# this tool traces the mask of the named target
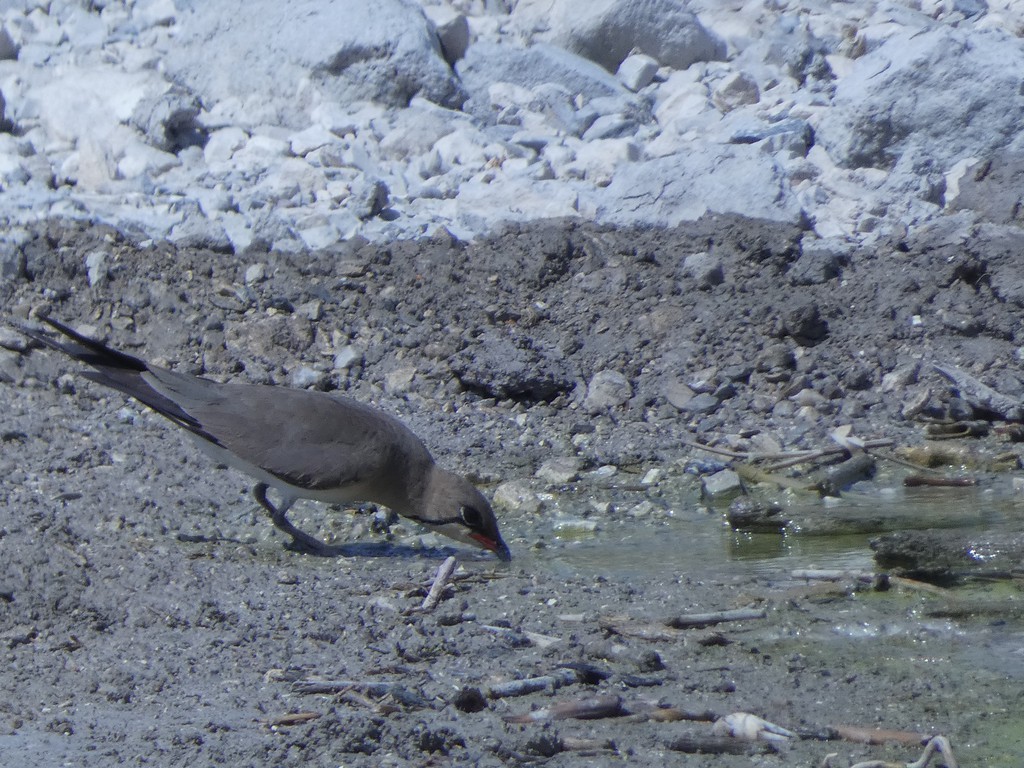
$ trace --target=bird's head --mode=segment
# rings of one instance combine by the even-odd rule
[[[455,540],[492,551],[503,561],[511,561],[511,555],[499,532],[496,518],[490,504],[480,491],[463,477],[434,466],[420,509],[413,514],[404,515],[428,528]]]

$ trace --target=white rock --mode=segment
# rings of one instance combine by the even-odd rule
[[[86,138],[78,142],[78,151],[68,156],[60,171],[60,176],[68,180],[80,189],[88,191],[101,191],[110,189],[110,184],[116,174],[116,163],[109,146],[95,139]]]
[[[634,92],[641,90],[652,82],[659,68],[659,63],[652,57],[642,54],[635,54],[626,57],[619,66],[616,75],[626,88]]]
[[[684,70],[695,62],[725,58],[725,44],[702,25],[695,15],[687,11],[684,4],[670,0],[633,0],[627,3],[619,0],[520,0],[515,6],[512,16],[513,22],[521,29],[534,33],[535,37],[552,42],[598,63],[610,71],[615,71],[633,49],[638,49],[665,65]]]
[[[30,176],[19,154],[5,151],[0,152],[0,182],[5,187],[17,184],[24,184],[29,180]]]
[[[218,221],[222,227],[234,253],[241,253],[249,247],[254,238],[252,223],[248,217],[243,214],[232,211],[226,211],[218,217]]]
[[[574,161],[568,165],[566,171],[570,174],[576,173],[599,187],[610,184],[617,168],[623,164],[637,161],[640,157],[639,147],[630,139],[602,139],[583,143],[576,149]]]
[[[1016,146],[1024,146],[1018,127],[1018,117],[1024,110],[1024,97],[1017,72],[1024,71],[1024,52],[1016,39],[1002,34],[986,32],[974,34],[957,29],[937,27],[924,33],[914,29],[892,37],[882,46],[857,60],[850,75],[837,84],[833,107],[825,113],[816,128],[816,137],[841,166],[890,168],[909,147],[916,147],[943,172],[967,155],[979,156],[1005,145],[1008,137],[1016,137]]]
[[[702,492],[704,497],[711,501],[722,502],[742,492],[742,484],[738,475],[734,470],[726,469],[709,476],[702,477]]]
[[[139,141],[134,141],[125,148],[123,154],[117,164],[117,172],[120,178],[131,179],[143,176],[148,177],[161,174],[181,164],[179,158],[174,154],[162,151]]]
[[[85,264],[87,272],[87,279],[90,286],[96,286],[102,284],[108,277],[108,272],[107,261],[110,255],[103,251],[93,251],[86,256],[85,260]]]
[[[325,188],[327,182],[326,177],[322,170],[311,165],[303,158],[287,157],[271,165],[267,168],[263,178],[256,188],[262,194],[274,200],[287,200],[294,204],[306,204],[312,202],[317,191]]]
[[[433,148],[438,154],[442,171],[446,171],[455,166],[475,168],[482,168],[487,161],[487,157],[483,149],[486,138],[480,131],[473,129],[458,129],[442,137],[434,143]]]
[[[384,105],[371,102],[357,101],[347,104],[341,104],[331,101],[327,101],[317,105],[311,111],[310,117],[311,122],[324,128],[341,137],[367,130],[374,121],[388,118],[389,112]]]
[[[729,112],[739,107],[756,104],[760,99],[760,92],[756,80],[746,72],[735,72],[725,78],[714,91],[713,100],[716,106],[723,112]]]
[[[735,213],[768,220],[798,223],[803,220],[803,211],[792,192],[784,171],[775,161],[749,144],[706,149],[707,151],[673,155],[619,166],[610,186],[592,193],[602,219],[610,222],[643,221],[669,226],[696,219],[708,212]],[[736,179],[744,179],[743,186],[732,182]]]
[[[654,117],[659,125],[666,129],[681,120],[685,121],[710,109],[710,97],[707,87],[693,71],[672,73],[658,88],[655,95]]]
[[[632,386],[627,378],[620,372],[612,370],[604,370],[597,372],[588,384],[586,397],[583,404],[584,409],[591,413],[597,413],[621,406],[633,396]]]
[[[578,216],[578,193],[567,185],[554,181],[534,181],[520,177],[512,178],[497,176],[489,181],[473,180],[461,185],[459,194],[454,202],[455,212],[455,223],[473,232],[488,231],[500,223],[508,221],[524,221]]]
[[[560,485],[573,482],[579,478],[582,461],[577,457],[557,457],[543,462],[535,473],[536,477],[549,483]]]
[[[440,104],[459,108],[466,97],[444,57],[434,29],[418,4],[409,0],[378,0],[372,4],[357,0],[336,0],[330,3],[305,0],[299,3],[255,2],[248,0],[222,0],[216,3],[192,3],[178,21],[175,42],[163,59],[172,78],[187,85],[209,105],[244,93],[247,116],[253,125],[264,122],[300,129],[310,124],[310,109],[326,100],[345,105],[360,100],[373,100],[395,107],[404,107],[414,95],[421,94]],[[203,56],[193,55],[197,45],[202,47]]]
[[[265,135],[253,135],[234,153],[232,160],[242,167],[248,166],[258,168],[264,168],[269,164],[290,155],[291,149],[288,141]]]
[[[244,274],[244,282],[249,285],[264,282],[267,276],[267,264],[260,262],[249,265]]]
[[[497,486],[492,495],[492,502],[496,509],[529,514],[535,514],[541,511],[542,503],[536,492],[532,481],[525,479],[505,481]]]
[[[178,13],[173,0],[140,0],[131,7],[132,19],[138,23],[142,29],[154,26],[169,26],[175,23]]]
[[[316,149],[338,142],[339,136],[317,124],[291,135],[289,139],[290,151],[297,156],[304,156]]]
[[[468,20],[464,14],[447,5],[426,5],[423,9],[426,15],[434,25],[446,61],[452,66],[463,57],[469,44],[470,37]]]
[[[420,156],[431,151],[440,139],[458,130],[463,138],[472,137],[471,142],[483,144],[485,139],[465,116],[459,113],[434,107],[421,108],[417,106],[412,106],[408,109],[398,111],[391,120],[387,131],[380,140],[379,147],[381,154],[386,158],[400,161],[404,163],[414,162]]]
[[[209,136],[203,151],[206,162],[210,164],[229,161],[236,151],[244,147],[249,139],[249,133],[237,127],[228,127],[213,132]]]
[[[336,370],[344,370],[349,368],[356,364],[361,363],[363,359],[363,352],[353,345],[345,345],[336,351],[333,364]]]
[[[340,234],[327,215],[320,213],[316,213],[305,217],[296,222],[296,231],[306,247],[313,251],[319,251],[336,244],[340,241]]]
[[[86,68],[70,68],[52,73],[42,82],[31,87],[24,95],[24,102],[16,106],[19,120],[34,119],[51,136],[75,142],[83,136],[106,138],[119,126],[129,120],[141,99],[150,94],[160,93],[169,89],[169,83],[155,72],[123,72],[111,67],[94,66]]]
[[[219,186],[211,189],[197,189],[192,192],[197,202],[202,213],[209,218],[214,217],[221,213],[229,211],[233,209],[234,203],[232,195],[223,188],[223,186]]]
[[[401,394],[409,391],[416,373],[415,367],[411,366],[404,366],[388,372],[385,376],[385,390],[390,394]]]
[[[289,385],[296,388],[304,389],[316,386],[322,382],[325,378],[325,372],[317,370],[308,366],[302,366],[293,370],[289,374]]]
[[[552,45],[536,44],[525,48],[517,46],[480,41],[471,46],[456,68],[466,87],[482,101],[495,82],[507,82],[532,90],[536,97],[539,86],[552,83],[568,94],[570,99],[579,95],[584,102],[600,97],[619,97],[624,103],[632,103],[636,98],[612,74],[588,59]]]

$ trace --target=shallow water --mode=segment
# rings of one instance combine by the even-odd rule
[[[963,528],[991,541],[1024,531],[1024,499],[1013,492],[1008,482],[999,481],[987,488],[899,488],[853,494],[847,499],[826,503],[817,500],[790,505],[786,511],[811,523],[782,534],[738,533],[725,524],[724,509],[704,508],[695,494],[650,498],[655,511],[638,520],[627,514],[644,500],[643,494],[621,496],[608,516],[589,514],[592,499],[583,494],[559,498],[558,514],[597,525],[592,532],[570,524],[550,537],[544,549],[521,553],[525,568],[553,574],[595,576],[638,584],[688,577],[743,584],[744,577],[782,589],[808,584],[791,576],[795,569],[831,569],[864,573],[877,571],[869,541],[884,532],[920,528]],[[949,688],[948,711],[937,713],[933,722],[946,724],[962,763],[1017,767],[1024,752],[1024,718],[1020,683],[1024,676],[1024,612],[1018,582],[999,580],[990,582],[969,582],[964,586],[934,593],[898,589],[888,592],[859,591],[850,604],[838,600],[830,620],[794,634],[789,626],[768,623],[758,630],[759,646],[777,653],[790,654],[841,670],[846,676],[887,674],[894,681],[912,679]],[[817,518],[847,520],[856,533],[837,533],[814,523]],[[945,604],[977,607],[953,618],[935,617],[930,611]]]
[[[957,528],[974,531],[988,539],[1024,532],[1024,497],[1013,492],[1008,481],[985,488],[884,488],[827,501],[801,499],[784,506],[784,514],[798,521],[783,533],[733,532],[724,519],[725,508],[705,508],[694,491],[646,497],[643,493],[622,493],[610,502],[615,509],[607,515],[595,515],[591,510],[592,495],[571,492],[559,497],[555,513],[547,516],[553,521],[552,545],[539,552],[523,553],[528,560],[541,559],[558,569],[635,578],[668,571],[742,575],[780,576],[804,568],[874,571],[875,566],[869,540],[884,533],[910,529]],[[630,511],[646,501],[654,511],[641,518],[630,517]]]

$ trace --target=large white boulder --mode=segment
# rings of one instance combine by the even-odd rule
[[[632,0],[626,3],[619,0],[519,0],[512,14],[513,21],[524,34],[558,45],[598,63],[610,72],[615,72],[619,66],[635,49],[668,66],[683,70],[698,61],[724,59],[726,44],[702,25],[699,19],[678,0]]]
[[[189,85],[209,107],[220,101],[235,105],[224,115],[253,125],[261,122],[298,128],[308,125],[310,110],[324,101],[346,105],[357,100],[374,100],[393,107],[405,107],[417,94],[445,106],[458,108],[466,97],[444,56],[434,26],[413,0],[377,0],[371,4],[359,0],[272,2],[245,0],[221,0],[215,3],[188,0],[178,18],[177,44],[168,51],[164,62],[171,76]]]

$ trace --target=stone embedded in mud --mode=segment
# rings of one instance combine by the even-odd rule
[[[534,514],[540,512],[542,508],[542,502],[537,493],[533,482],[527,479],[517,479],[501,483],[494,491],[492,495],[492,504],[496,509],[529,514]]]
[[[821,312],[817,303],[812,301],[794,302],[794,303],[783,311],[780,318],[781,324],[781,331],[802,345],[812,345],[823,340],[828,336],[829,328],[827,321],[821,316]]]
[[[739,476],[734,470],[726,469],[702,478],[702,495],[706,500],[717,503],[723,503],[730,500],[742,492],[742,484]]]
[[[586,411],[593,414],[600,413],[623,405],[633,396],[633,388],[629,381],[622,373],[612,370],[604,370],[595,374],[588,385],[586,397],[583,406]]]
[[[578,479],[583,460],[577,457],[555,457],[544,462],[534,475],[538,478],[553,484],[564,484],[572,482]]]
[[[465,348],[451,358],[450,363],[452,370],[466,388],[491,397],[548,401],[576,386],[576,378],[572,367],[559,349],[523,335],[505,335],[488,329]]]
[[[680,271],[683,276],[691,278],[695,281],[698,288],[706,290],[722,284],[724,280],[724,273],[721,260],[705,251],[687,255],[684,259]]]

